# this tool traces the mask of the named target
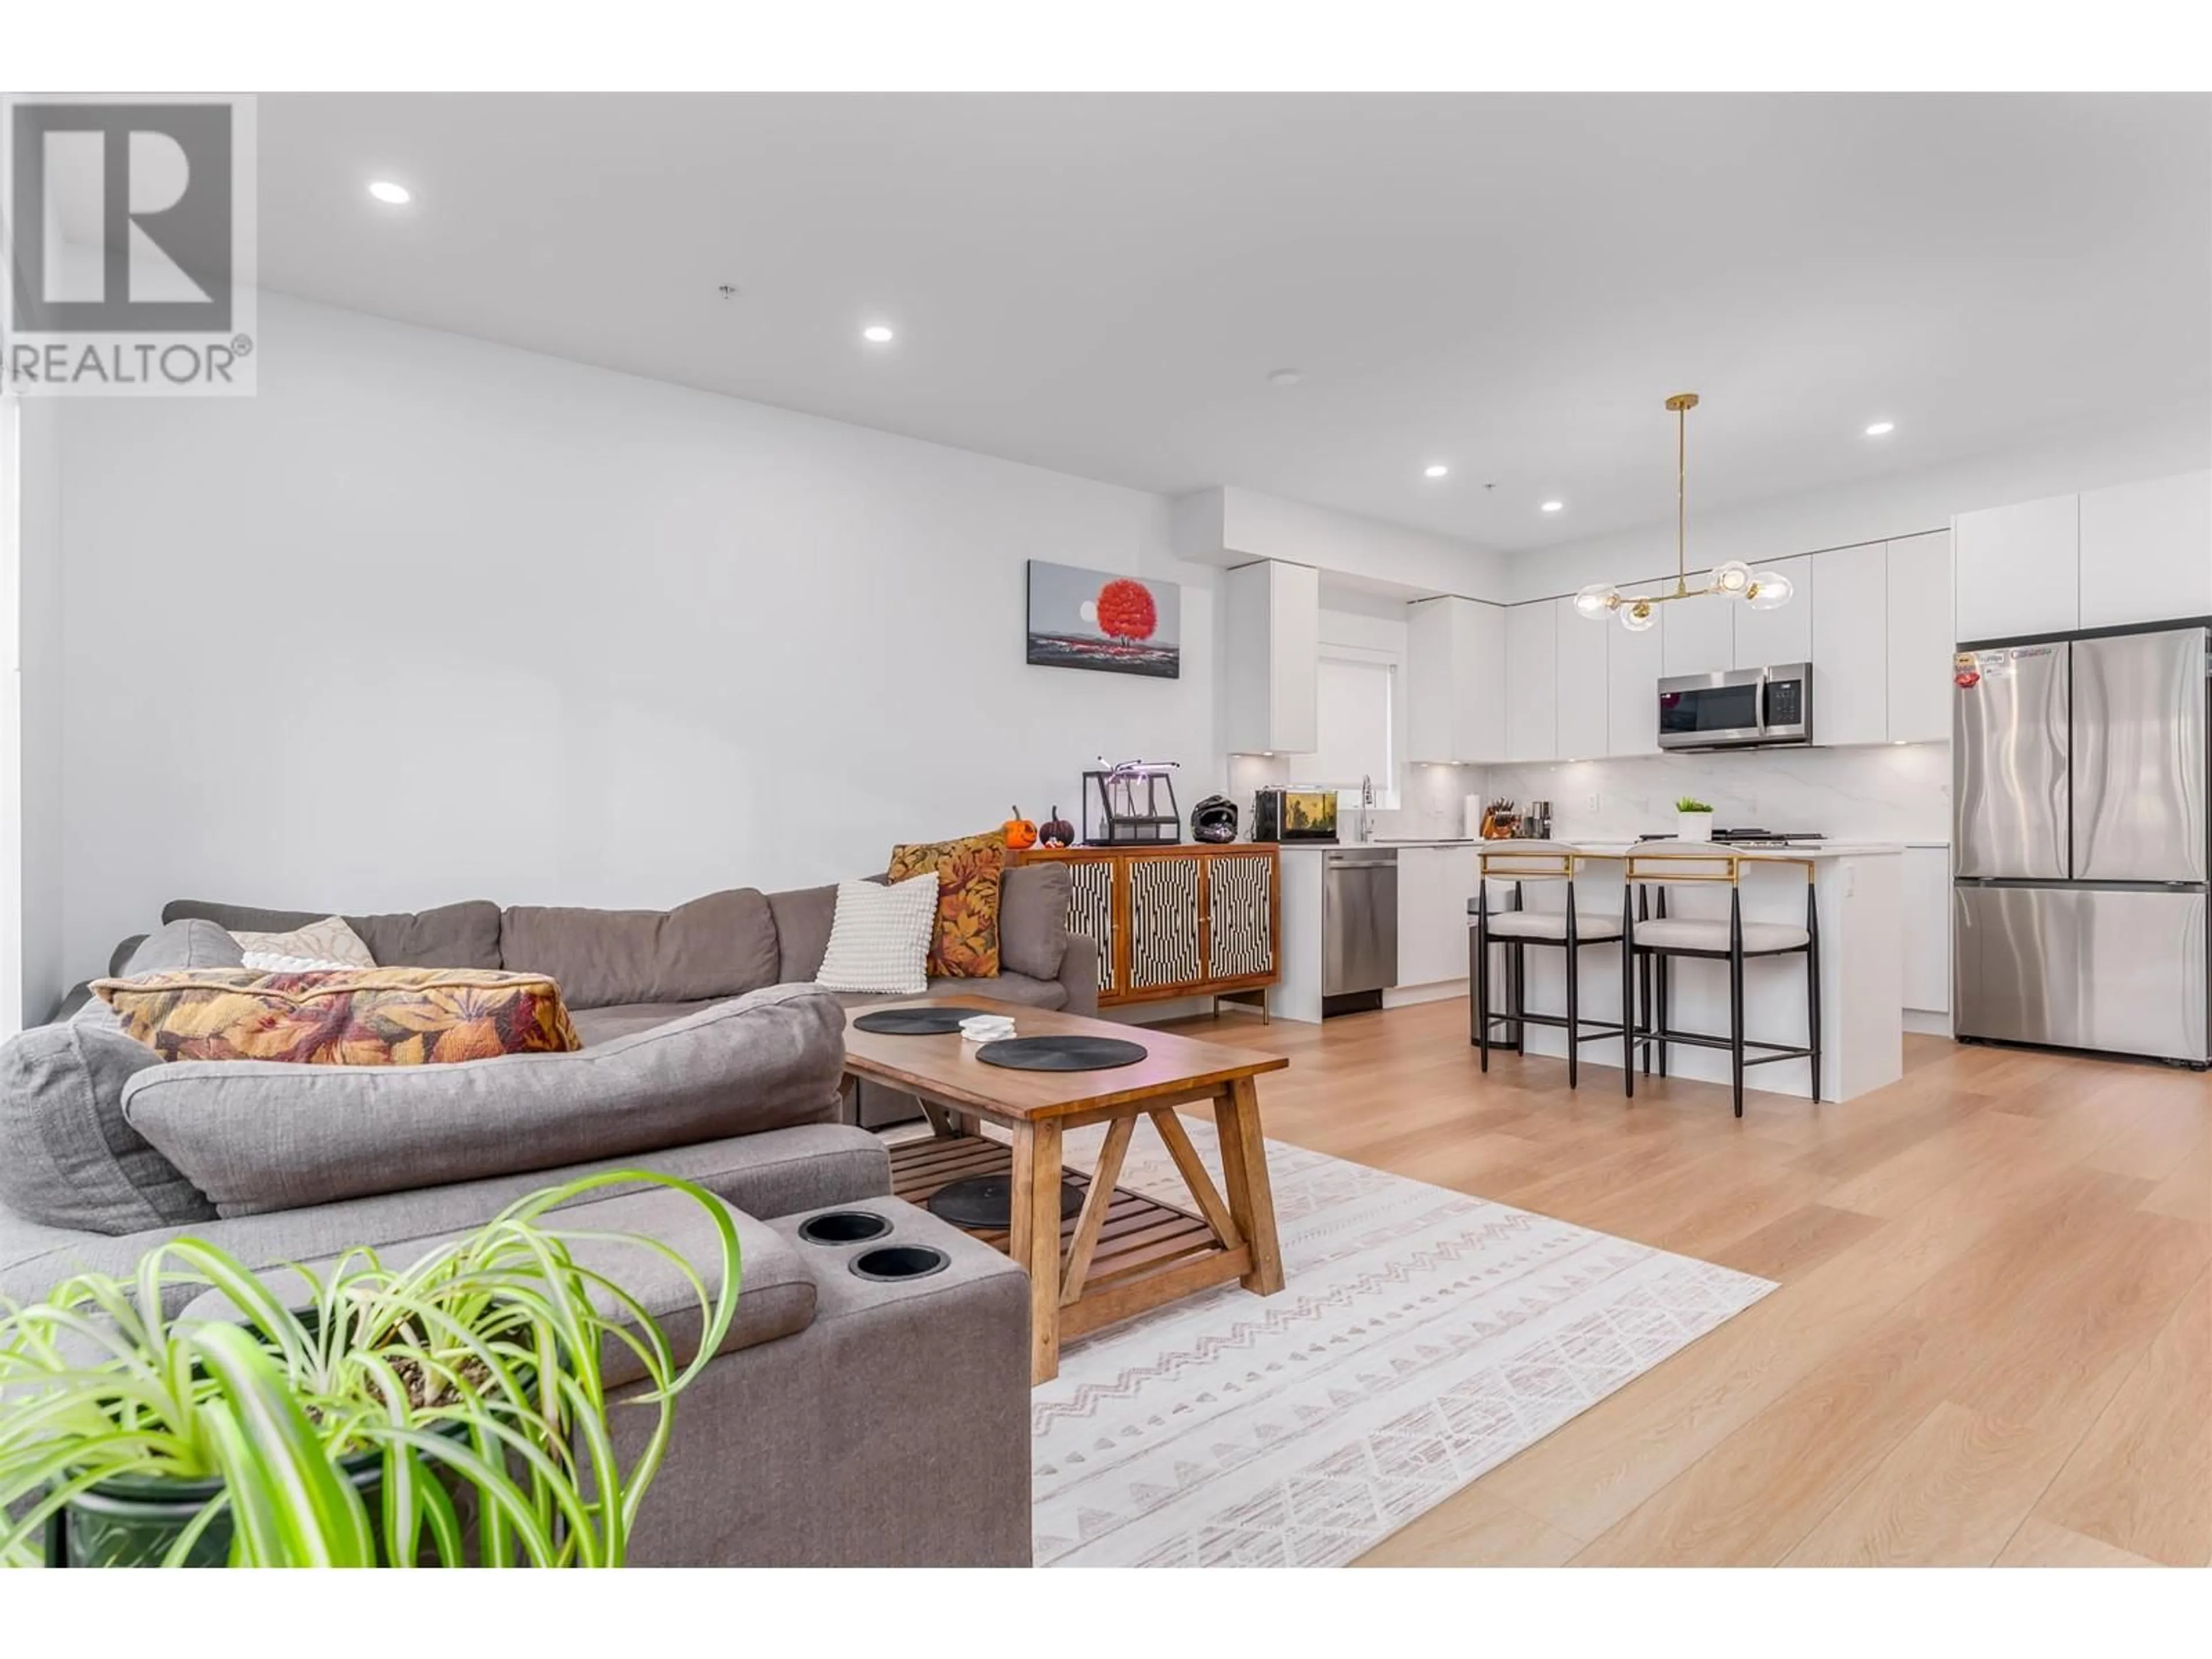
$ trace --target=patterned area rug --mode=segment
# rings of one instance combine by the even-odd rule
[[[1273,1141],[1268,1153],[1288,1284],[1270,1299],[1228,1285],[1067,1344],[1059,1376],[1034,1393],[1034,1548],[1039,1566],[1339,1565],[1765,1295],[1771,1282]],[[1150,1123],[1139,1123],[1120,1183],[1189,1206],[1179,1178]],[[1067,1162],[1091,1168],[1103,1129],[1069,1134]],[[1185,1120],[1218,1182],[1219,1165],[1211,1125]]]

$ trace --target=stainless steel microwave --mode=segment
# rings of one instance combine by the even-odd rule
[[[1658,746],[1662,750],[1688,750],[1811,744],[1813,738],[1809,663],[1798,663],[1662,678],[1658,683]]]

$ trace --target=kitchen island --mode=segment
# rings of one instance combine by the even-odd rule
[[[1844,1102],[1895,1081],[1902,1075],[1902,922],[1899,843],[1830,842],[1780,848],[1723,848],[1747,862],[1741,893],[1744,921],[1803,924],[1803,859],[1813,864],[1819,931],[1823,1062],[1818,1099]],[[1754,1039],[1799,1045],[1805,1042],[1807,1000],[1803,957],[1751,959],[1745,973],[1746,1034]],[[1668,1022],[1677,1029],[1720,1035],[1727,1030],[1728,972],[1725,962],[1676,958],[1674,966]],[[1621,865],[1607,856],[1626,851],[1625,842],[1573,841],[1566,843],[1594,857],[1575,881],[1581,915],[1619,916],[1623,904]],[[1619,1020],[1623,983],[1618,948],[1595,945],[1582,951],[1581,1012],[1587,1020]],[[1524,1006],[1531,1012],[1565,1012],[1564,951],[1528,948]],[[1669,917],[1726,921],[1729,898],[1725,885],[1667,887]],[[1676,1075],[1727,1084],[1731,1065],[1727,1051],[1675,1044],[1669,1048],[1669,1070]],[[1795,1059],[1755,1067],[1748,1086],[1772,1092],[1813,1096],[1809,1062]],[[1582,1046],[1583,1088],[1619,1088],[1621,1080],[1598,1068],[1621,1066],[1622,1043],[1617,1036]],[[1563,1029],[1530,1026],[1525,1031],[1526,1054],[1565,1057],[1566,1035]],[[1528,882],[1524,890],[1526,908],[1556,911],[1565,908],[1565,883]],[[1492,945],[1492,1006],[1506,1006],[1505,946]],[[1494,909],[1510,907],[1510,887],[1492,879],[1489,902]]]

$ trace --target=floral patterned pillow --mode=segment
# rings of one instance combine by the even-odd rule
[[[999,915],[1006,845],[1003,830],[936,843],[902,844],[893,848],[888,875],[893,884],[933,870],[939,875],[938,922],[927,958],[927,973],[933,977],[975,978],[996,976],[1000,971]]]
[[[194,969],[94,981],[91,989],[117,1011],[125,1032],[168,1060],[260,1060],[350,1066],[407,1066],[452,1062],[514,1054],[572,1051],[580,1047],[556,982],[539,974],[398,967],[272,974],[247,969]]]

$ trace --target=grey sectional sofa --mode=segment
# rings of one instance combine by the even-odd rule
[[[1005,1257],[889,1196],[889,1160],[876,1138],[836,1116],[845,999],[813,988],[834,912],[834,887],[775,894],[738,889],[662,913],[459,904],[425,912],[347,918],[380,963],[544,970],[561,983],[585,1050],[393,1070],[155,1060],[94,1000],[0,1048],[0,1295],[35,1297],[75,1270],[125,1271],[157,1241],[190,1233],[270,1269],[367,1244],[396,1258],[484,1221],[517,1196],[592,1169],[643,1167],[695,1180],[737,1211],[744,1261],[740,1310],[721,1352],[678,1406],[675,1443],[647,1505],[633,1559],[641,1565],[1026,1565],[1030,1553],[1026,1283]],[[1006,973],[941,987],[1047,1008],[1095,1009],[1095,957],[1066,932],[1066,872],[1028,866],[1009,872],[1002,915]],[[166,907],[161,931],[118,947],[114,972],[222,963],[230,928],[283,931],[330,915],[180,901]],[[799,1233],[811,1214],[867,1210],[890,1223],[890,1243],[933,1244],[948,1260],[930,1276],[884,1284],[848,1271],[863,1245],[814,1244]],[[589,1204],[591,1225],[684,1240],[702,1224],[682,1197],[646,1188]],[[648,1304],[681,1310],[682,1288],[640,1261]]]

